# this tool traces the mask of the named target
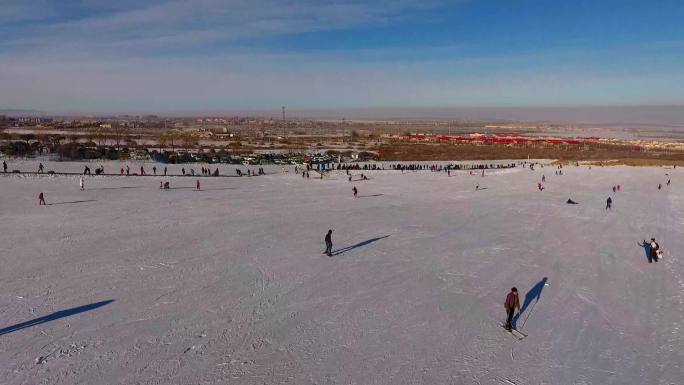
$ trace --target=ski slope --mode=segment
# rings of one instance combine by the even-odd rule
[[[547,168],[488,171],[485,177],[464,172],[440,173],[429,172],[363,171],[371,180],[348,182],[344,172],[335,172],[322,180],[267,167],[268,176],[202,179],[202,191],[194,191],[195,177],[86,177],[86,191],[78,191],[78,177],[0,175],[0,384],[649,384],[684,384],[684,274],[682,226],[684,222],[684,173],[678,168],[564,167],[562,177]],[[512,285],[519,289],[521,304],[530,299],[516,326],[530,336],[520,341],[497,325],[505,319],[503,302]],[[654,236],[665,251],[664,260],[649,264],[639,242]],[[323,256],[323,236],[333,228],[334,257]],[[82,164],[48,164],[45,170],[68,167],[81,171]],[[159,190],[159,180],[170,180],[172,191]],[[37,205],[37,193],[44,192],[48,206]],[[536,190],[543,173],[546,177],[545,191]],[[613,197],[613,210],[605,211],[606,197]],[[359,188],[359,199],[352,198],[352,186]],[[610,188],[619,183],[622,191],[614,194]],[[564,204],[569,197],[580,205]],[[118,162],[105,165],[118,170]]]

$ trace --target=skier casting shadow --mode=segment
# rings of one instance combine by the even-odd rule
[[[542,278],[538,283],[526,293],[524,302],[522,307],[517,314],[512,320],[513,328],[517,328],[516,323],[520,317],[530,305],[534,301],[535,305],[539,300],[542,292],[545,286],[548,279],[547,277]]]
[[[651,244],[645,240],[641,243],[637,244],[644,249],[648,263],[657,262],[658,262],[658,255],[656,249],[655,251]],[[652,241],[655,242],[654,238]]]
[[[366,240],[366,241],[361,242],[354,245],[342,248],[337,250],[333,252],[330,256],[336,256],[347,252],[356,248],[362,247],[382,239],[389,237],[391,235],[386,235],[384,236],[378,237]]]

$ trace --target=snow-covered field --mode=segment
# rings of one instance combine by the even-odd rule
[[[193,191],[195,178],[170,178],[172,191],[158,190],[160,177],[87,177],[85,191],[78,191],[78,176],[0,176],[0,384],[656,384],[684,384],[684,237],[684,171],[666,168],[566,167],[561,177],[548,168],[492,171],[483,177],[457,173],[366,171],[371,180],[349,183],[342,171],[323,180],[276,172],[260,177],[202,179],[202,191]],[[528,337],[519,341],[497,324],[505,318],[503,302],[511,286],[518,286],[522,301],[533,298],[516,324]],[[663,261],[649,264],[639,242],[654,235],[666,252]],[[323,256],[323,237],[329,228],[333,228],[334,257]],[[544,192],[535,188],[543,173],[547,178]],[[42,190],[49,206],[38,206],[37,196]],[[613,196],[614,210],[604,210],[606,197]],[[360,198],[352,198],[353,185],[358,186]],[[623,191],[613,194],[611,188],[618,183]],[[564,203],[570,197],[580,205]]]

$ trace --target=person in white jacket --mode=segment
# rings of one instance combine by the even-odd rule
[[[79,182],[80,190],[82,190],[83,192],[84,188],[84,181],[82,177],[79,178]]]

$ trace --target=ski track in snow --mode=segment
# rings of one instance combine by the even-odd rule
[[[562,177],[553,174],[553,167],[488,171],[485,177],[463,173],[363,171],[371,180],[348,182],[342,171],[321,180],[281,171],[279,166],[265,168],[269,175],[257,177],[202,179],[203,191],[193,192],[195,177],[85,177],[86,191],[78,191],[78,176],[0,175],[0,239],[4,247],[0,257],[0,384],[9,384],[483,384],[684,384],[684,263],[681,259],[684,196],[679,169],[567,166]],[[498,326],[504,319],[503,300],[511,286],[518,286],[522,305],[530,291],[529,303],[516,325],[529,336],[519,340]],[[666,254],[659,263],[647,263],[644,251],[637,243],[654,235]],[[335,257],[322,256],[324,233],[332,227]],[[80,171],[84,164],[44,162],[47,170]],[[36,170],[37,161],[10,162],[10,169]],[[43,191],[53,206],[38,207],[36,196]],[[158,190],[159,180],[170,180],[173,191]],[[63,311],[112,300],[72,314]],[[53,314],[45,323],[15,326]],[[544,192],[535,188],[543,173],[547,178]],[[106,170],[119,170],[119,162],[105,162]],[[613,197],[613,210],[604,210],[607,196]],[[234,173],[235,166],[221,166],[223,173]],[[354,184],[363,198],[351,198]],[[611,186],[621,184],[622,192],[612,193]],[[140,164],[131,161],[131,170],[139,171]],[[674,184],[665,187],[668,172]],[[569,197],[581,204],[565,205]]]

